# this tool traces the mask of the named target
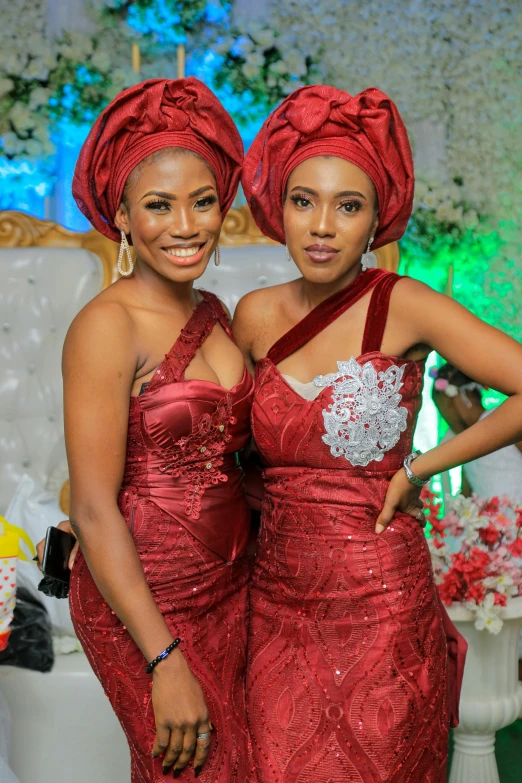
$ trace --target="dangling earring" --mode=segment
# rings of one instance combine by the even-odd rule
[[[288,262],[292,262],[293,260],[290,254],[289,250],[287,246],[285,246],[286,254],[286,259]]]
[[[374,241],[374,237],[370,237],[368,243],[367,247],[362,259],[362,271],[366,271],[370,266],[368,255],[369,255],[371,246]]]
[[[221,259],[221,253],[219,244],[217,244],[215,249],[214,256],[214,263],[217,268],[220,265]]]
[[[134,268],[134,264],[125,232],[121,229],[121,240],[118,257],[117,266],[118,273],[122,276],[127,277],[131,275]],[[122,265],[123,256],[124,252],[126,253],[128,265],[128,269],[125,271],[123,270]]]

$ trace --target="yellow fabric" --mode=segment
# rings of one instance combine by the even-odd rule
[[[17,557],[21,560],[30,561],[21,546],[22,541],[26,546],[32,558],[36,555],[36,549],[31,539],[25,530],[19,527],[9,523],[0,514],[0,557]]]

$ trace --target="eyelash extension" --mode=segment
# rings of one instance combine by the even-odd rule
[[[348,200],[341,202],[340,206],[343,207],[349,205],[354,207],[353,212],[359,211],[363,206],[363,203],[358,199],[348,199]]]
[[[216,203],[217,203],[218,199],[217,195],[213,194],[201,198],[196,201],[196,205],[203,206],[210,206]]]
[[[305,194],[295,193],[290,195],[290,199],[296,204],[300,201],[305,201],[311,203],[310,197]]]
[[[166,200],[160,199],[153,201],[147,203],[146,206],[147,209],[157,209],[161,207],[170,207],[170,203]]]

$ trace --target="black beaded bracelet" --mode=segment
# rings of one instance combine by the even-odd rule
[[[178,637],[162,652],[153,660],[147,665],[146,669],[146,673],[149,674],[153,672],[154,668],[174,650],[178,647],[182,640]]]

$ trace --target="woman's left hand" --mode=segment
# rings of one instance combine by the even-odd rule
[[[424,527],[426,522],[423,512],[423,504],[420,498],[422,488],[417,487],[408,480],[404,468],[401,468],[392,478],[389,485],[384,502],[383,508],[377,520],[375,531],[378,534],[382,533],[388,526],[392,520],[397,510],[399,510],[410,515],[420,524]]]

